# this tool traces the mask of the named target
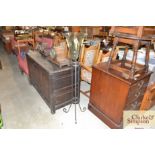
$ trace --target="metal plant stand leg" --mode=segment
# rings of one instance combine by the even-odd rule
[[[80,104],[80,65],[78,61],[74,61],[76,62],[72,62],[72,69],[73,67],[72,72],[73,77],[72,80],[72,86],[73,94],[72,92],[73,98],[73,102],[70,104],[68,109],[64,108],[63,111],[67,113],[69,112],[72,105],[74,104],[75,108],[75,124],[77,124],[77,103],[79,106],[79,108],[81,112],[82,112],[86,111],[86,107],[84,107],[82,108]]]

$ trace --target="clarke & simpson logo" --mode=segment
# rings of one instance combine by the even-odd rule
[[[123,127],[126,128],[155,128],[155,111],[124,111],[123,118]]]

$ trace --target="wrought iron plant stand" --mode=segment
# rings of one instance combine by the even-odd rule
[[[71,58],[72,60],[71,64],[72,68],[72,88],[73,92],[72,90],[73,101],[69,106],[68,108],[64,108],[63,111],[66,113],[68,113],[70,110],[72,106],[73,104],[75,108],[75,124],[77,124],[77,105],[78,105],[81,112],[82,112],[86,111],[86,107],[81,107],[80,102],[80,75],[81,71],[80,62],[79,64],[78,59],[82,42],[84,38],[82,34],[76,33],[69,33],[65,36],[66,38],[67,44],[69,49]]]

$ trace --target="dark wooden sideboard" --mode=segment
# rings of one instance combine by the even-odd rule
[[[51,110],[51,114],[52,112],[54,114],[56,110],[65,106],[73,102],[74,92],[74,87],[75,85],[73,79],[74,71],[72,67],[68,66],[66,66],[62,68],[60,68],[56,65],[51,63],[44,57],[38,52],[34,51],[30,51],[27,55],[27,59],[29,70],[29,76],[30,82],[36,89],[45,101]],[[79,85],[77,80],[76,82],[77,86],[77,94],[79,93],[80,89],[80,83]],[[78,101],[79,103],[79,98]]]
[[[141,76],[136,80],[128,80],[122,77],[119,73],[112,69],[107,70],[109,64],[105,63],[101,63],[99,64],[94,66],[93,68],[92,75],[91,88],[89,105],[88,107],[90,111],[91,111],[111,128],[122,128],[123,111],[126,110],[139,110],[142,99],[147,87],[151,73],[149,72]]]

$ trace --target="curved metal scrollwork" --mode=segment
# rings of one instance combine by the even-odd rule
[[[63,110],[66,114],[67,113],[69,112],[72,105],[73,104],[70,104],[68,110],[67,108],[63,108]]]
[[[79,62],[75,61],[77,62],[73,62],[72,67],[73,65],[72,75],[73,79],[72,77],[72,91],[73,89],[72,94],[73,97],[72,102],[69,106],[68,108],[63,108],[63,111],[66,113],[68,113],[70,110],[73,104],[74,104],[75,110],[75,124],[77,124],[77,105],[78,105],[81,112],[85,112],[86,111],[86,107],[81,107],[79,100],[80,98],[80,91],[79,93],[80,85],[80,66]]]

